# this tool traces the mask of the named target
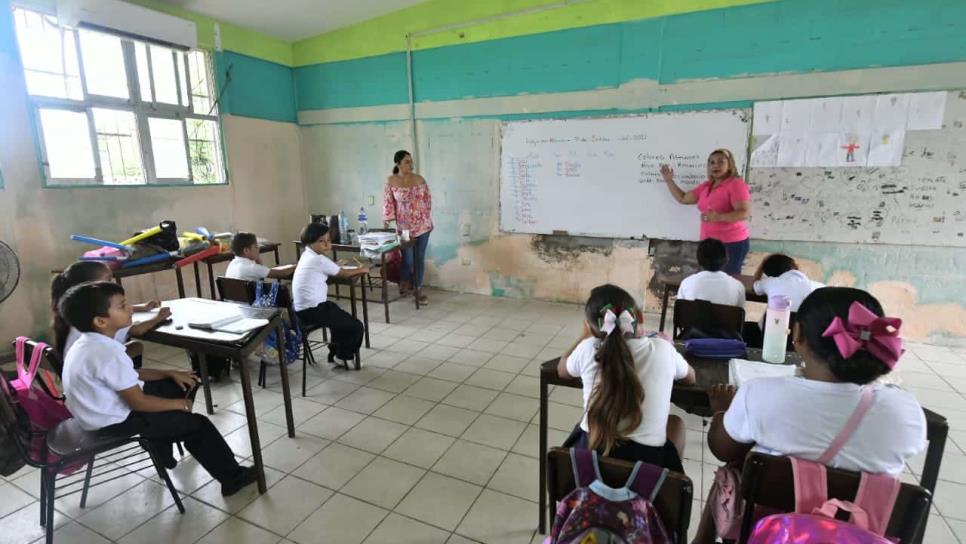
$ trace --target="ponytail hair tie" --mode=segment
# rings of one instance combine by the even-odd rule
[[[609,336],[614,330],[619,329],[623,335],[634,335],[636,328],[636,320],[632,314],[626,309],[618,309],[619,315],[615,314],[613,307],[611,305],[607,305],[602,308],[603,316],[599,328],[603,332],[605,337]]]

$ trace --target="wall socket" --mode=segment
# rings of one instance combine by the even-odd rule
[[[368,204],[369,206],[373,206],[375,202],[375,198],[374,195],[369,194],[367,198]]]
[[[471,260],[468,258],[465,257],[461,258],[461,265],[464,266],[470,266],[471,264]]]
[[[462,224],[461,227],[461,233],[463,237],[468,237],[470,234],[470,225],[468,224]]]

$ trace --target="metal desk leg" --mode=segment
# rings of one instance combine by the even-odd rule
[[[279,249],[277,245],[273,251],[275,263],[277,267],[280,263]]]
[[[259,437],[251,384],[251,377],[249,371],[247,357],[241,357],[236,360],[238,360],[241,377],[243,396],[252,452],[252,456],[255,468],[258,475],[258,489],[260,494],[266,493],[267,487]]]
[[[201,299],[203,296],[201,289],[200,270],[199,266],[198,261],[192,262],[194,275],[196,291],[196,296]]]
[[[283,397],[288,435],[291,438],[295,437],[295,433],[294,418],[292,410],[292,404],[289,375],[288,370],[288,362],[286,361],[285,340],[284,328],[280,319],[276,331],[276,337],[278,340],[277,353],[279,354],[281,382],[282,382]]]
[[[360,278],[360,284],[362,296],[362,307],[364,331],[365,348],[370,349],[371,347],[370,343],[368,309],[367,304],[368,303],[365,282]],[[368,279],[368,274],[367,274],[364,279]]]
[[[213,412],[213,406],[210,388],[209,376],[205,354],[201,352],[196,353],[198,360],[204,394],[207,414],[212,416]]]
[[[668,303],[670,291],[669,287],[665,284],[662,298],[661,311],[659,326],[659,331],[663,332],[665,327],[665,323]]]
[[[538,531],[541,535],[546,533],[546,518],[548,493],[547,488],[547,468],[546,463],[547,459],[548,439],[548,395],[549,385],[545,379],[541,375],[540,386],[540,411],[539,434],[539,450],[538,454],[539,460],[539,506]]]
[[[388,294],[388,287],[385,252],[380,255],[380,269],[383,275],[382,282],[382,301],[384,306],[385,318],[385,323],[390,324]]]
[[[337,284],[335,284],[335,298],[337,299],[341,298],[340,293],[340,286],[337,282]],[[337,251],[333,248],[332,251],[333,261],[337,263],[338,263]],[[351,284],[350,286],[350,291],[351,289]]]
[[[209,284],[210,293],[210,297],[213,301],[217,298],[216,294],[215,279],[213,268],[213,266],[210,262],[206,262]]]
[[[184,282],[182,272],[180,267],[175,267],[175,269],[179,298],[185,298]]]
[[[419,310],[420,306],[419,302],[420,288],[421,287],[418,283],[416,250],[415,246],[411,247],[413,257],[412,262],[411,276],[413,288],[413,295],[416,309]]]

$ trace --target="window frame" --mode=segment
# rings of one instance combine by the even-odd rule
[[[29,88],[25,88],[34,126],[38,156],[45,188],[84,187],[218,186],[229,184],[224,135],[217,94],[217,80],[214,73],[214,56],[211,52],[199,49],[195,50],[176,45],[83,23],[71,29],[76,55],[82,95],[80,100],[31,94]],[[94,167],[94,177],[68,178],[52,176],[40,111],[52,109],[86,113]],[[102,166],[96,126],[94,122],[94,109],[106,109],[130,112],[134,116],[143,180],[138,183],[106,183]],[[87,80],[81,43],[81,33],[87,31],[110,35],[120,41],[128,99],[90,93],[87,88]],[[187,174],[185,178],[158,178],[149,123],[150,118],[177,120],[181,123]],[[210,182],[194,180],[188,123],[189,119],[215,122],[216,169],[220,179]],[[174,71],[174,81],[177,104],[156,101],[152,45],[170,50]],[[194,52],[201,52],[208,83],[207,93],[212,104],[208,112],[198,113],[193,111],[191,80],[191,57]],[[136,52],[136,42],[145,46],[147,61],[147,74],[139,73]],[[57,16],[35,6],[12,3],[10,9],[21,9],[47,18]],[[140,79],[143,75],[147,76],[152,97],[142,98]],[[25,78],[28,70],[24,67],[20,38],[16,37],[19,66]]]

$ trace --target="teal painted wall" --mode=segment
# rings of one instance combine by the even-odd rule
[[[216,76],[219,90],[223,90],[221,113],[260,119],[292,123],[296,121],[296,108],[295,85],[293,70],[286,66],[229,51],[215,53]],[[226,77],[230,70],[230,80]]]
[[[413,54],[415,98],[420,102],[611,88],[640,78],[666,83],[697,79],[726,78],[777,73],[802,73],[874,67],[925,64],[966,60],[966,2],[959,0],[814,0],[787,0],[776,2],[561,31],[418,51]],[[315,65],[295,69],[299,110],[303,110],[395,104],[407,102],[405,55],[396,54]]]

